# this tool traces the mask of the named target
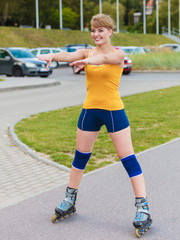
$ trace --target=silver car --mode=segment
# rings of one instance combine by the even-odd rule
[[[174,44],[168,43],[170,44],[164,44],[159,46],[159,48],[167,48],[172,50],[176,52],[180,52],[180,44]]]
[[[121,49],[123,51],[124,51],[125,54],[145,54],[146,52],[143,47],[131,46],[126,46],[128,47],[124,46],[122,46],[118,48]]]
[[[30,52],[35,56],[37,56],[43,54],[56,53],[60,52],[64,52],[65,51],[60,48],[43,47],[42,47],[40,48],[38,48],[30,49]],[[57,68],[59,66],[63,66],[68,64],[70,63],[64,62],[60,62],[52,61],[51,66],[53,68]]]

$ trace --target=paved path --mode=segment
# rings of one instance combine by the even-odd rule
[[[51,239],[58,233],[55,231],[47,228],[46,234],[41,231],[33,231],[34,237],[28,230],[36,229],[34,225],[40,228],[39,221],[44,230],[49,224],[49,217],[54,210],[54,207],[64,194],[64,186],[67,184],[69,173],[55,167],[49,166],[34,159],[20,151],[11,141],[8,136],[8,126],[12,125],[17,120],[35,113],[83,103],[85,95],[85,86],[84,75],[71,81],[63,78],[58,78],[63,83],[59,86],[40,89],[34,89],[0,93],[0,110],[1,114],[0,123],[0,177],[0,208],[2,209],[0,213],[0,232],[3,236],[2,239]],[[170,224],[171,228],[167,228],[167,236],[175,230],[171,223],[173,218],[179,225],[179,213],[175,208],[176,198],[174,196],[179,196],[179,192],[175,190],[176,185],[171,186],[172,173],[169,177],[170,181],[165,182],[165,172],[168,177],[168,167],[164,173],[163,179],[160,178],[158,169],[162,166],[162,160],[166,156],[165,162],[167,164],[173,153],[177,161],[179,156],[176,148],[176,144],[172,143],[172,151],[165,149],[158,163],[159,168],[156,169],[156,181],[150,191],[153,197],[153,201],[157,200],[158,204],[163,204],[165,220]],[[116,191],[112,188],[105,203],[106,208],[103,208],[95,214],[91,210],[96,202],[89,208],[92,198],[90,195],[92,189],[92,194],[97,195],[97,188],[87,187],[94,180],[94,187],[96,180],[102,183],[104,178],[96,179],[100,172],[96,172],[95,178],[87,177],[90,181],[85,185],[82,184],[82,193],[79,194],[80,202],[79,200],[80,211],[85,211],[85,215],[81,215],[79,211],[80,222],[75,224],[72,230],[76,228],[76,224],[87,221],[85,229],[93,229],[93,225],[98,232],[91,233],[94,239],[104,239],[99,236],[100,232],[104,230],[108,222],[104,220],[112,214],[107,215],[103,209],[108,209],[108,204],[111,202],[110,197],[119,199],[113,195]],[[176,74],[171,76],[176,76],[168,79],[167,75],[155,75],[151,82],[146,81],[142,74],[138,74],[139,81],[134,82],[133,75],[125,77],[121,84],[121,96],[151,90],[172,86],[179,85],[180,81]],[[133,229],[129,224],[131,216],[129,217],[127,212],[124,218],[117,219],[117,216],[113,214],[111,220],[115,217],[117,222],[126,220],[127,226],[121,225],[119,230],[118,225],[113,226],[114,220],[110,226],[112,228],[109,233],[105,232],[105,239],[112,235],[112,239],[118,239],[113,237],[122,236]],[[121,180],[120,185],[123,186],[121,194],[124,198],[125,181]],[[151,162],[149,162],[149,167],[150,180],[152,171],[154,177],[154,168],[151,167]],[[102,214],[102,229],[98,229],[96,225],[100,220]],[[13,82],[11,77],[11,84],[7,87],[17,87],[17,82]],[[157,191],[152,193],[152,189],[156,189],[157,181],[161,181]],[[157,202],[152,203],[153,214],[156,209]],[[87,205],[83,206],[83,201],[87,202],[85,196],[89,197],[87,210]],[[165,206],[164,201],[164,197],[171,197]],[[9,230],[9,220],[11,224],[11,231],[7,234],[7,227]],[[50,83],[58,81],[51,77],[49,80]],[[9,219],[9,213],[13,212],[14,218]],[[33,198],[28,198],[42,192],[46,192]],[[126,203],[125,199],[130,199],[129,197],[125,197],[120,204]],[[171,210],[171,218],[168,220],[169,207]],[[21,78],[18,83],[21,84],[26,78]],[[101,173],[109,175],[105,168]],[[124,239],[131,239],[130,235],[125,235]],[[104,189],[100,195],[105,199]],[[158,198],[162,188],[163,193],[158,201]],[[35,79],[27,78],[33,84]],[[171,208],[171,201],[173,195],[173,208]],[[19,202],[21,203],[11,207],[7,207]],[[44,211],[42,216],[38,209]],[[179,163],[175,161],[173,168]],[[153,238],[156,239],[171,239],[169,238]],[[114,169],[115,165],[107,169]],[[24,229],[20,229],[20,222]],[[93,216],[96,220],[93,224]],[[65,234],[67,229],[63,227]],[[122,210],[127,207],[121,206]],[[55,228],[59,230],[58,224]],[[149,153],[149,160],[152,156]],[[125,231],[122,234],[118,231]],[[169,194],[165,194],[167,189]],[[41,216],[41,221],[37,216]],[[74,217],[69,222],[74,221]],[[160,232],[154,228],[155,232]],[[44,79],[39,80],[43,83]],[[45,82],[48,84],[48,78]],[[163,231],[163,237],[166,231]],[[44,207],[42,210],[41,203]],[[112,187],[110,184],[108,189]],[[21,208],[22,212],[18,212]],[[85,232],[82,236],[86,236]],[[59,196],[56,191],[59,191]],[[73,231],[70,235],[73,236]],[[112,172],[112,178],[114,173]],[[51,189],[55,189],[48,192]]]
[[[43,193],[28,199],[16,205],[0,210],[0,227],[1,239],[10,240],[49,240],[53,239],[74,240],[74,239],[81,240],[127,240],[136,239],[132,222],[135,215],[134,198],[128,177],[120,162],[115,164],[85,176],[82,180],[77,200],[77,213],[55,224],[51,224],[51,217],[54,212],[54,208],[64,196],[65,185]],[[180,151],[180,139],[157,148],[145,152],[138,155],[138,158],[142,166],[145,175],[153,219],[153,223],[152,228],[141,238],[148,240],[179,240],[180,214],[179,202],[180,190],[180,175],[178,170]]]

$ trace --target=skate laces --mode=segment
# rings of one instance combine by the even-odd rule
[[[142,221],[147,219],[146,215],[142,212],[137,212],[136,216],[135,217],[135,221]]]
[[[62,210],[66,210],[72,206],[72,205],[69,201],[63,200],[63,202],[57,207]]]

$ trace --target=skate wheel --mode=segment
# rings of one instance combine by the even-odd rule
[[[52,223],[55,223],[58,219],[57,215],[53,215],[52,219]]]
[[[137,238],[140,238],[142,234],[141,235],[141,230],[137,228],[135,231],[135,234]]]

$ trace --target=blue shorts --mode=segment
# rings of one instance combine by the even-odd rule
[[[124,109],[120,110],[111,111],[107,110],[97,109],[82,109],[81,113],[79,117],[78,124],[78,128],[84,131],[99,131],[103,125],[105,125],[109,133],[112,132],[116,132],[126,128],[129,126],[129,122],[125,112]]]

